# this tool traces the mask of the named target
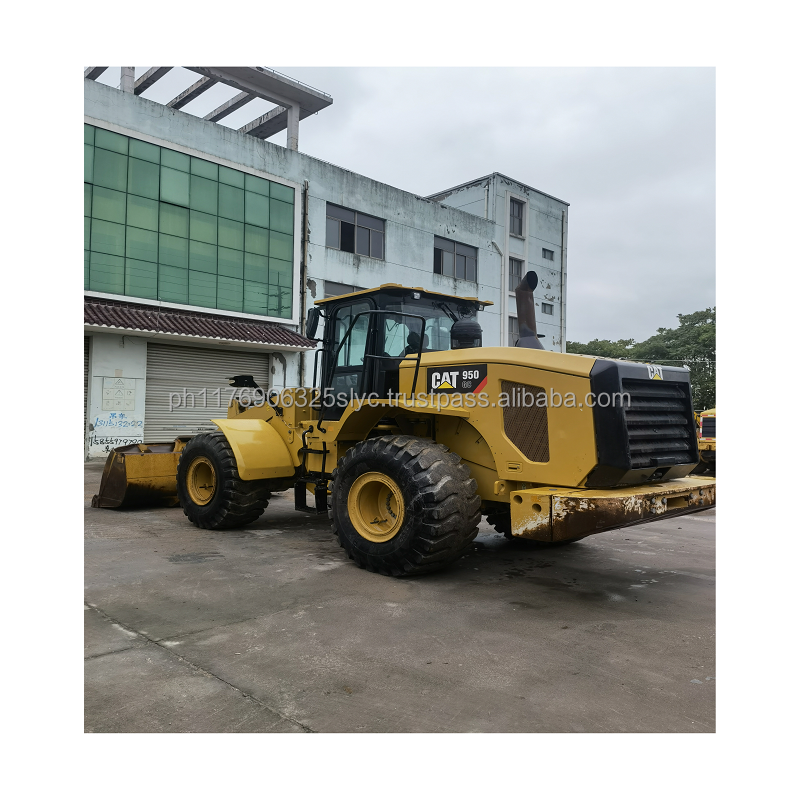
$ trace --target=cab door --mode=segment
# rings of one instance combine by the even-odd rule
[[[373,325],[372,315],[364,313],[374,309],[372,301],[365,299],[337,306],[326,325],[326,333],[325,384],[323,388],[323,402],[326,407],[325,419],[339,419],[351,397],[364,397],[370,392],[373,359],[366,358]],[[349,329],[355,319],[355,324]]]

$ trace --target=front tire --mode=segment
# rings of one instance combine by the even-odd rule
[[[476,483],[459,457],[441,444],[404,435],[391,435],[362,441],[347,451],[333,472],[332,505],[329,512],[333,531],[345,552],[359,567],[386,575],[398,576],[419,574],[441,569],[459,558],[478,533],[480,502]]]
[[[184,448],[179,459],[177,474],[177,490],[180,503],[186,516],[197,527],[216,530],[243,527],[259,518],[267,506],[270,494],[267,488],[267,480],[245,481],[240,478],[233,452],[223,432],[216,432],[194,436]]]

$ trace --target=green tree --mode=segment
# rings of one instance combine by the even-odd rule
[[[594,339],[587,344],[567,341],[567,352],[588,355],[605,358],[618,359],[631,359],[631,349],[635,342],[633,339],[615,341]]]
[[[659,328],[656,334],[642,342],[637,343],[633,340],[593,340],[586,344],[567,341],[567,352],[593,355],[598,357],[631,360],[677,366],[685,366],[690,369],[694,407],[697,411],[715,407],[716,341],[716,309],[715,307],[687,314],[678,314],[678,327],[673,329]]]

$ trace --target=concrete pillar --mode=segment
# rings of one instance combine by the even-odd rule
[[[287,108],[287,149],[298,151],[300,110],[299,105],[292,105]]]
[[[121,80],[120,87],[123,92],[132,93],[134,92],[134,85],[135,67],[121,67]]]
[[[93,333],[90,353],[86,451],[89,458],[104,457],[115,447],[143,441],[143,431],[146,381],[147,339],[143,337],[133,337],[126,335]],[[117,391],[122,392],[117,403]]]

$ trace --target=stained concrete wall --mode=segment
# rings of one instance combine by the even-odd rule
[[[528,270],[535,270],[539,278],[539,284],[534,294],[539,332],[546,334],[543,343],[548,350],[564,351],[566,345],[562,315],[562,295],[565,301],[566,269],[566,251],[568,204],[500,174],[496,174],[435,195],[436,200],[452,207],[487,216],[495,227],[494,239],[506,257],[505,268],[507,273],[507,258],[512,257],[522,259]],[[496,308],[501,317],[499,322],[503,345],[508,341],[506,316],[516,316],[516,301],[513,291],[514,287],[503,284],[500,288],[501,301]],[[523,237],[513,236],[508,229],[511,196],[522,201],[526,207],[524,218]],[[553,305],[553,315],[544,315],[541,310],[542,301]],[[554,251],[553,262],[542,257],[542,248]]]

